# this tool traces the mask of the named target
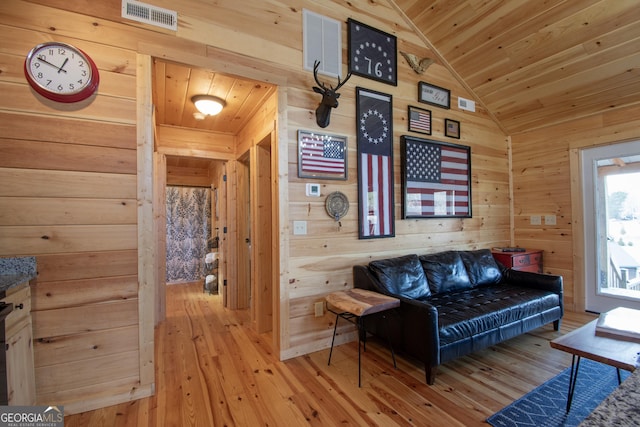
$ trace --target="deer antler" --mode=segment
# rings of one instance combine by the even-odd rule
[[[320,63],[320,61],[316,60],[314,62],[314,73],[313,71],[314,78],[318,86],[323,89],[326,90],[326,85],[325,87],[324,83],[320,82],[318,78],[318,70]]]
[[[338,76],[338,84],[334,91],[336,91],[348,81],[352,74],[349,72],[346,77],[345,80],[341,82],[340,76]]]
[[[320,82],[318,78],[318,70],[320,63],[320,61],[316,60],[314,62],[314,78],[316,82],[321,88],[325,90],[327,89],[324,83]],[[336,91],[348,81],[352,74],[350,71],[343,82],[338,75],[338,84],[335,88],[331,85],[330,84],[330,89],[334,91]]]

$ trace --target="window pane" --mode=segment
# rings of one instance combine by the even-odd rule
[[[599,258],[601,262],[600,287],[599,292],[612,295],[631,298],[640,298],[640,172],[620,173],[620,169],[624,169],[627,164],[623,159],[608,159],[598,162],[599,176],[603,178],[597,180],[604,185],[605,203],[604,212],[597,212],[598,217],[606,219],[605,233],[598,233]]]

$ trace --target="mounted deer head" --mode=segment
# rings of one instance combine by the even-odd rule
[[[349,72],[345,80],[343,82],[338,76],[338,84],[335,88],[332,86],[326,87],[325,84],[320,82],[317,74],[320,61],[314,61],[314,78],[318,86],[314,86],[313,89],[316,93],[322,94],[322,99],[316,110],[316,123],[322,128],[329,126],[331,109],[338,107],[338,99],[340,95],[337,90],[346,83],[351,76],[351,72]]]

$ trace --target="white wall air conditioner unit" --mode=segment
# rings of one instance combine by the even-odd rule
[[[341,22],[331,18],[326,17],[303,8],[303,68],[312,71],[316,60],[320,61],[318,72],[333,77],[337,77],[341,75],[342,71],[342,52],[341,29]]]
[[[159,7],[151,5],[134,0],[122,0],[122,17],[143,23],[175,31],[177,31],[177,12]]]
[[[471,112],[475,112],[475,102],[471,100],[460,97],[458,97],[458,107],[462,110],[470,111]]]

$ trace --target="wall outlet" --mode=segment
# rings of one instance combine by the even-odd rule
[[[307,233],[307,221],[293,221],[293,234],[296,235],[306,235]]]
[[[531,215],[530,218],[530,224],[533,225],[541,225],[541,216],[539,215]]]
[[[556,215],[545,215],[544,217],[544,221],[546,225],[556,225]]]
[[[324,307],[323,302],[316,302],[314,305],[315,317],[322,317],[324,314]]]

